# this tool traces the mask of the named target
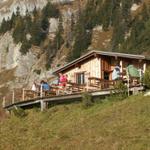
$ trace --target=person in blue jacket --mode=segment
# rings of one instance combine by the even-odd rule
[[[48,83],[43,80],[41,82],[42,89],[45,93],[46,95],[49,90],[50,92],[50,87]]]

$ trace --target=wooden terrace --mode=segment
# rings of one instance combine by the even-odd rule
[[[12,94],[7,96],[3,98],[3,107],[8,110],[11,110],[14,106],[23,107],[21,108],[29,107],[33,107],[37,105],[40,105],[42,112],[46,108],[48,104],[61,102],[62,103],[77,101],[81,100],[82,94],[85,92],[90,92],[93,97],[98,96],[103,97],[113,92],[118,81],[120,81],[127,86],[128,90],[128,95],[131,91],[133,94],[144,89],[141,82],[142,76],[145,71],[147,66],[150,66],[150,59],[142,55],[138,55],[118,53],[112,52],[96,51],[94,50],[75,60],[61,67],[56,69],[53,73],[54,75],[59,76],[60,74],[67,75],[67,86],[64,87],[56,85],[51,85],[50,91],[44,91],[41,86],[40,91],[36,92],[32,91],[28,89],[18,89],[13,91]],[[115,74],[113,74],[116,70],[116,65],[119,66],[119,72],[117,78],[113,78]]]
[[[59,86],[55,85],[52,86],[50,91],[46,91],[40,90],[39,92],[35,92],[31,90],[27,89],[17,89],[13,91],[11,95],[7,95],[7,96],[3,98],[3,108],[9,111],[15,107],[28,108],[30,108],[36,106],[40,107],[42,111],[47,108],[48,105],[51,104],[64,103],[68,103],[77,101],[81,101],[83,92],[87,92],[91,93],[92,97],[104,97],[110,95],[114,90],[114,86],[116,83],[116,81],[111,80],[104,80],[97,78],[93,77],[89,77],[89,81],[87,85],[79,85],[75,83],[68,83],[65,89],[60,88]],[[142,86],[139,84],[134,85],[130,84],[129,91],[130,92],[134,93],[133,94],[139,91],[143,90],[143,86]]]

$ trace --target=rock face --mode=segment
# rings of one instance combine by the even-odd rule
[[[4,17],[6,19],[10,18],[13,12],[16,12],[16,8],[19,7],[20,9],[21,14],[24,15],[25,15],[26,11],[26,10],[31,11],[35,8],[36,5],[36,8],[42,8],[46,5],[47,1],[48,0],[4,0],[0,1],[0,23]]]
[[[19,52],[21,44],[17,44],[17,46],[13,41],[13,39],[10,33],[5,33],[0,39],[0,59],[1,61],[0,66],[1,64],[0,69],[1,71],[6,70],[7,70],[18,67],[17,68],[16,71],[16,76],[23,76],[27,74],[30,67],[33,65],[34,61],[36,61],[35,56],[30,52],[25,55],[26,56],[21,55],[20,50]],[[18,65],[19,63],[19,67]]]
[[[13,37],[12,39],[11,33],[7,33],[9,32],[6,33],[0,37],[0,73],[2,73],[6,71],[6,70],[10,70],[14,69],[15,70],[13,76],[14,76],[16,80],[13,83],[13,85],[11,85],[11,82],[8,83],[10,87],[12,87],[13,88],[18,86],[17,83],[20,84],[21,80],[24,80],[24,84],[28,84],[27,83],[26,79],[30,76],[30,74],[32,71],[32,67],[37,63],[38,59],[35,53],[31,51],[25,55],[22,55],[20,52],[21,43],[19,44],[15,44],[13,41]],[[7,84],[6,82],[5,85]]]
[[[47,71],[45,65],[46,67],[46,55],[45,51],[40,49],[40,47],[33,46],[25,56],[20,53],[21,43],[17,44],[15,44],[13,40],[12,33],[8,32],[0,36],[0,98],[5,95],[11,90],[16,88],[20,88],[20,89],[24,87],[30,89],[33,82],[33,81],[37,81],[38,84],[42,79],[47,80],[51,78],[53,78],[52,72],[54,68],[51,69]],[[0,24],[3,18],[7,19],[6,20],[10,18],[13,12],[16,12],[17,6],[18,8],[19,6],[21,15],[25,15],[27,9],[30,13],[35,7],[41,9],[45,6],[48,0],[1,0],[0,3]],[[77,9],[78,3],[77,4],[75,0],[55,0],[51,0],[52,3],[56,3],[59,4],[59,8],[62,15],[62,18],[63,22],[62,23],[65,31],[64,38],[66,37],[66,31],[70,26],[71,18],[71,14],[76,12],[78,8]],[[49,20],[50,24],[49,29],[48,40],[53,39],[55,36],[56,31],[58,30],[59,20],[55,18],[50,18]],[[63,49],[63,46],[57,55],[57,56],[54,60],[55,65],[64,63],[65,58],[68,50]],[[27,38],[31,39],[30,35],[27,35]],[[75,3],[74,3],[70,5],[73,1],[75,1]]]
[[[50,77],[51,75],[52,70],[46,71],[45,65],[46,63],[46,55],[39,47],[35,47],[33,46],[26,55],[22,55],[20,52],[21,43],[17,44],[14,43],[13,40],[11,32],[8,32],[3,35],[0,36],[0,75],[2,75],[0,80],[4,80],[3,76],[7,75],[7,82],[0,84],[0,88],[5,87],[3,86],[8,87],[11,89],[18,87],[21,87],[25,85],[30,86],[34,80],[39,80]],[[48,0],[1,0],[0,3],[0,23],[4,17],[6,19],[10,18],[13,12],[16,12],[17,7],[21,8],[20,9],[20,13],[25,16],[26,10],[31,11],[36,7],[37,8],[41,9],[46,5]],[[58,19],[54,18],[50,18],[49,37],[53,36],[58,29]],[[74,1],[75,0],[52,0],[51,3],[67,4]],[[63,21],[67,20],[68,16],[64,14],[68,13],[68,9],[62,9]],[[9,72],[12,72],[12,77],[10,77],[11,73]],[[13,82],[12,80],[13,77]]]
[[[24,15],[26,14],[26,10],[30,11],[29,12],[33,11],[33,10],[35,7],[39,9],[41,9],[47,4],[48,0],[1,0],[0,3],[0,23],[4,17],[6,20],[10,18],[13,12],[16,12],[16,8],[19,7],[20,9],[21,14]],[[66,4],[75,1],[73,0],[51,0],[52,3],[62,4]]]

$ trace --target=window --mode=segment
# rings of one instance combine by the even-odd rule
[[[84,84],[85,82],[85,74],[83,73],[77,73],[76,76],[76,83],[79,84]]]
[[[109,80],[109,73],[105,71],[104,72],[104,78],[105,80]]]

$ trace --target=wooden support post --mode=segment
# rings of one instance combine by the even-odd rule
[[[137,95],[139,92],[137,88],[135,87],[134,86],[132,93],[134,94],[132,95]]]
[[[40,101],[41,107],[41,111],[44,111],[47,107],[47,103],[42,100]]]
[[[43,88],[41,83],[40,90],[40,96],[42,99],[43,95]]]
[[[22,94],[22,99],[24,102],[25,98],[25,89],[23,87]]]
[[[129,74],[127,70],[127,83],[128,93],[128,97],[130,94],[130,83]]]
[[[58,88],[56,92],[56,95],[60,95],[60,88]]]
[[[140,87],[142,84],[142,71],[143,70],[139,69],[140,79]]]
[[[88,80],[85,88],[85,91],[89,91],[89,82]]]
[[[143,66],[143,73],[145,73],[146,69],[146,63],[144,63]]]
[[[7,98],[3,97],[2,107],[4,108],[6,105],[6,99]]]
[[[120,66],[121,66],[120,71],[122,74],[123,70],[123,62],[124,61],[120,60]]]
[[[12,98],[12,104],[16,103],[15,102],[15,93],[13,89]]]

